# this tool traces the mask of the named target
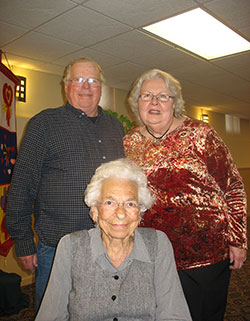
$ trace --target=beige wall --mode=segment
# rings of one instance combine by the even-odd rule
[[[27,103],[16,102],[17,128],[17,139],[19,144],[26,125],[29,118],[46,108],[53,108],[63,104],[63,97],[60,83],[62,78],[60,76],[19,68],[14,68],[13,71],[15,74],[27,77]],[[210,123],[217,131],[221,136],[229,148],[233,156],[237,166],[241,171],[247,191],[249,194],[250,178],[250,125],[249,120],[241,120],[241,135],[230,135],[226,133],[225,126],[225,116],[221,114],[206,111],[210,119]],[[122,90],[110,88],[105,86],[100,104],[106,109],[110,109],[117,112],[120,116],[122,114],[131,118],[131,120],[136,120],[128,109],[126,103],[127,92]],[[16,262],[13,249],[6,258],[0,256],[0,269],[9,272],[15,272],[22,276],[22,285],[27,284],[33,281],[33,277],[20,269]],[[200,109],[187,107],[187,115],[199,119],[200,117]],[[250,199],[250,193],[247,198]]]
[[[214,127],[214,128],[218,133],[221,137],[229,149],[238,168],[250,168],[250,120],[244,119],[240,119],[240,127],[241,131],[240,134],[230,134],[226,132],[225,119],[225,115],[223,114],[213,112],[209,111],[204,111],[209,117],[209,124]],[[194,118],[199,119],[201,114],[200,109],[187,107],[186,110],[187,115]]]
[[[26,94],[26,102],[16,102],[16,117],[25,117],[29,118],[33,116],[42,110],[46,108],[51,108],[59,106],[63,104],[63,97],[60,83],[61,81],[61,77],[57,75],[39,72],[17,67],[13,67],[14,74],[26,77],[26,87],[27,85]]]
[[[114,106],[116,113],[117,111],[119,115],[123,115],[128,117],[131,121],[136,121],[136,117],[135,116],[130,109],[127,104],[127,98],[128,92],[120,89],[115,89],[115,97]]]

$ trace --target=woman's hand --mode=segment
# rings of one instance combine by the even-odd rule
[[[247,257],[247,251],[244,249],[237,248],[233,246],[229,246],[229,252],[230,264],[230,269],[235,270],[233,269],[238,269],[242,268],[243,265]]]

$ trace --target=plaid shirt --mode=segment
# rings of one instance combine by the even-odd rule
[[[93,224],[89,214],[89,209],[83,201],[85,188],[97,167],[102,163],[124,157],[122,139],[124,135],[123,125],[112,115],[103,113],[102,109],[98,106],[98,117],[94,123],[82,111],[73,107],[68,102],[66,106],[42,111],[30,120],[16,162],[8,196],[6,219],[6,228],[15,242],[16,256],[27,256],[36,252],[32,227],[32,212],[35,217],[35,229],[40,241],[46,245],[55,247],[62,236],[77,230],[93,228]]]

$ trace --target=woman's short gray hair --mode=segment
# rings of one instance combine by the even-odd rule
[[[88,62],[91,63],[96,66],[97,69],[100,75],[100,79],[102,84],[104,82],[104,78],[102,70],[100,66],[97,62],[92,59],[88,57],[81,57],[74,60],[67,65],[64,71],[63,80],[64,84],[66,85],[68,82],[70,78],[70,74],[72,66],[76,63],[84,63]]]
[[[120,159],[108,162],[101,165],[96,169],[95,173],[92,178],[85,191],[85,203],[90,207],[96,205],[100,196],[102,185],[105,179],[123,179],[128,180],[133,182],[137,184],[138,190],[138,197],[140,209],[140,212],[144,212],[152,206],[155,200],[155,198],[152,193],[147,186],[147,178],[140,167],[127,158]]]
[[[152,69],[142,74],[138,79],[137,77],[130,90],[128,98],[128,102],[132,110],[137,117],[140,123],[142,123],[139,113],[138,106],[138,102],[142,85],[143,85],[144,81],[156,78],[164,79],[163,80],[165,83],[166,88],[171,96],[174,96],[174,110],[173,110],[175,118],[180,118],[185,110],[184,106],[184,102],[181,91],[181,87],[180,82],[168,73],[158,69]]]

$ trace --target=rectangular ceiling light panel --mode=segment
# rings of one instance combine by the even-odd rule
[[[250,50],[250,42],[245,39],[200,8],[198,8],[187,12],[145,27],[143,29],[179,46],[204,58],[209,60],[233,54]]]

